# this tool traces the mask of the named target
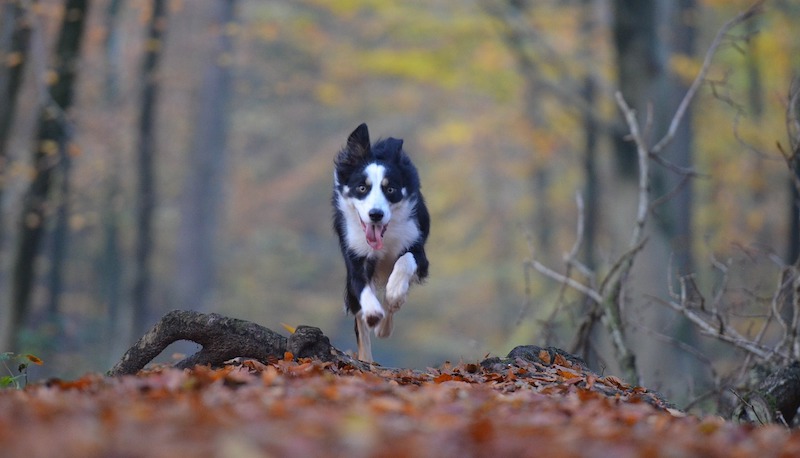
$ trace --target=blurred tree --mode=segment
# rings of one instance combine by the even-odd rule
[[[4,265],[4,253],[6,230],[3,208],[3,198],[6,186],[9,160],[7,152],[11,129],[14,120],[19,91],[22,83],[25,65],[28,59],[28,48],[30,40],[31,25],[28,16],[30,9],[20,1],[4,1],[0,10],[0,91],[2,103],[0,103],[0,265]],[[0,327],[0,348],[10,348],[12,333],[8,325],[14,320],[6,319]]]
[[[226,170],[226,142],[229,120],[229,104],[231,88],[231,68],[233,64],[233,37],[238,27],[235,21],[236,0],[224,0],[215,3],[213,13],[215,45],[205,71],[194,121],[194,133],[188,157],[188,164],[181,205],[181,220],[178,239],[178,253],[176,277],[176,291],[178,298],[178,307],[183,309],[206,310],[212,293],[216,287],[216,254],[223,200],[223,182]]]
[[[663,85],[666,69],[664,44],[659,35],[660,28],[657,19],[663,11],[659,6],[664,4],[659,0],[613,0],[613,41],[616,52],[616,63],[618,87],[629,106],[636,110],[641,124],[657,126],[663,125],[661,112],[652,112],[653,123],[642,122],[645,116],[649,116],[648,105],[655,110],[667,109],[657,97],[664,92],[659,86]],[[635,145],[622,134],[614,137],[614,148],[617,170],[622,180],[635,181],[637,176],[637,161]]]
[[[108,154],[112,163],[108,173],[105,197],[103,203],[103,236],[104,242],[99,261],[100,269],[102,302],[106,304],[108,313],[107,334],[111,336],[118,335],[122,286],[122,261],[120,241],[121,217],[120,201],[122,197],[120,178],[121,165],[120,148],[115,145],[109,148]],[[107,108],[112,108],[120,106],[120,74],[122,64],[120,14],[125,2],[121,0],[112,0],[108,3],[105,13],[106,38],[104,44],[105,69],[104,88],[104,95]],[[122,339],[115,339],[118,343]]]
[[[16,258],[13,269],[12,301],[10,322],[15,336],[13,349],[20,344],[19,337],[30,309],[33,284],[36,276],[35,263],[41,244],[47,217],[52,203],[50,193],[53,172],[70,147],[72,127],[67,113],[73,102],[74,84],[79,66],[79,55],[88,9],[88,0],[67,0],[55,52],[48,75],[48,92],[39,113],[37,133],[33,150],[33,166],[35,174],[24,197],[20,219]]]
[[[789,178],[789,208],[787,263],[792,264],[800,263],[800,191],[793,181],[800,178],[800,160],[797,156],[798,152],[796,148],[800,145],[800,41],[794,39],[790,51],[793,58],[790,64],[793,72],[789,98],[786,111],[786,117],[789,139],[789,147],[793,149],[795,156],[790,163],[795,179]],[[790,1],[778,1],[777,5],[779,12],[789,19],[790,24],[800,19],[800,5]],[[753,99],[757,80],[760,86],[761,81],[757,66],[757,61],[754,59],[747,62],[755,67],[750,72],[752,84],[751,99],[751,106],[761,108],[761,105],[753,105],[758,102]]]
[[[655,210],[655,221],[659,223],[669,241],[675,269],[679,275],[688,275],[694,272],[693,252],[692,247],[693,180],[691,175],[679,173],[665,167],[657,167],[653,176],[655,197],[664,197],[663,208]],[[666,2],[667,7],[671,9],[669,16],[671,20],[669,41],[670,47],[669,54],[684,59],[693,59],[696,55],[696,42],[698,13],[697,8],[697,0],[680,0],[673,2]],[[677,129],[671,142],[662,154],[671,163],[688,171],[693,167],[694,136],[692,127],[693,123],[693,109],[690,105]],[[668,83],[667,94],[665,101],[667,116],[672,116],[689,87],[690,81],[671,71]],[[654,138],[660,138],[665,129],[654,132]]]
[[[159,87],[159,79],[158,70],[164,47],[163,42],[167,27],[166,0],[153,0],[148,23],[148,31],[145,44],[145,52],[141,69],[142,97],[139,118],[138,176],[137,241],[135,256],[135,276],[132,294],[132,308],[133,314],[132,331],[134,337],[144,333],[149,323],[152,310],[150,302],[151,276],[150,263],[153,250],[153,216],[157,195],[155,175],[155,159],[157,147],[155,133]]]
[[[582,24],[580,28],[582,45],[585,54],[584,58],[588,63],[583,82],[583,90],[582,94],[586,104],[589,109],[584,111],[582,123],[584,132],[584,151],[583,158],[584,180],[583,200],[585,204],[584,231],[582,262],[590,269],[595,269],[595,247],[599,223],[598,207],[600,195],[599,180],[597,168],[597,154],[599,137],[601,133],[598,121],[592,113],[596,110],[599,73],[597,67],[591,64],[595,60],[592,55],[592,45],[597,33],[597,20],[595,16],[596,0],[582,0],[581,18]]]

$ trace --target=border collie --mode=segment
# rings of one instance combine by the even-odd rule
[[[358,359],[372,363],[369,331],[373,329],[378,337],[386,338],[392,333],[392,316],[406,301],[409,286],[426,279],[429,264],[424,251],[424,245],[429,233],[429,215],[421,193],[418,172],[402,148],[404,140],[392,138],[382,139],[371,145],[367,125],[362,123],[349,136],[346,145],[338,154],[334,162],[334,187],[332,201],[334,208],[334,228],[338,236],[347,271],[344,299],[345,311],[355,315],[355,330],[358,346]],[[379,300],[380,292],[384,292],[384,301]]]

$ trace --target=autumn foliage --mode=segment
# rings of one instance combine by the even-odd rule
[[[0,391],[0,454],[7,456],[539,456],[797,456],[800,452],[800,434],[776,425],[758,427],[727,422],[718,417],[697,418],[675,410],[646,388],[626,385],[614,376],[597,376],[560,356],[541,352],[539,362],[488,359],[481,363],[448,364],[422,371],[373,367],[367,372],[346,364],[295,358],[288,352],[284,359],[265,365],[251,360],[217,369],[198,367],[191,370],[164,368],[145,371],[135,376],[111,377],[90,374],[73,381],[52,380],[19,390]]]

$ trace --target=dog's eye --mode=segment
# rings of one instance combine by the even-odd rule
[[[395,192],[395,188],[393,187],[387,187],[386,189],[386,193],[389,194],[393,194]]]
[[[367,188],[365,185],[361,185],[357,187],[356,190],[359,193],[365,193],[367,192]]]

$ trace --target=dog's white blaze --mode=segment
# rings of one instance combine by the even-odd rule
[[[397,203],[393,204],[388,201],[384,195],[380,186],[373,186],[367,197],[362,200],[344,196],[348,191],[345,186],[344,192],[337,195],[337,206],[344,216],[346,240],[348,248],[356,255],[382,259],[383,258],[393,259],[417,240],[420,235],[420,230],[416,223],[413,213],[415,206],[415,201],[407,199],[407,192],[406,188],[401,189],[404,199]],[[389,225],[383,237],[383,247],[379,250],[374,250],[367,242],[362,223],[370,223],[369,212],[373,207],[384,211],[383,223]],[[372,183],[381,183],[385,174],[385,166],[370,163],[364,170]],[[391,265],[386,267],[391,270]]]
[[[362,222],[368,225],[371,221],[369,214],[372,209],[377,209],[383,211],[383,218],[380,222],[384,224],[388,223],[392,217],[389,201],[386,199],[381,186],[385,176],[386,170],[384,166],[376,164],[369,164],[364,170],[367,184],[371,185],[371,189],[364,199],[355,199],[354,205],[359,214]]]

